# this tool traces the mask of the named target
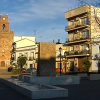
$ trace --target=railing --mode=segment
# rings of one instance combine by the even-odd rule
[[[98,54],[95,54],[94,60],[100,60],[100,53],[96,53]]]
[[[35,60],[35,58],[33,57],[29,57],[29,60]]]
[[[76,25],[66,26],[65,25],[65,30],[68,30],[80,27],[84,26],[89,25],[89,22],[85,22],[87,23],[77,23]]]
[[[70,39],[66,39],[66,43],[69,42],[77,41],[89,39],[89,37],[80,37],[82,38],[78,38]]]
[[[15,60],[15,57],[11,57],[11,60]]]
[[[89,54],[90,53],[89,49],[87,52],[87,50],[84,50],[80,51],[72,51],[66,52],[66,56],[73,55],[78,55],[85,54]]]

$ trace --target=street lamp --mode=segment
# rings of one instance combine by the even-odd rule
[[[66,63],[68,60],[66,56],[67,56],[67,52],[65,50],[64,54],[65,62],[65,73],[67,68],[66,69],[66,65],[68,63]]]
[[[89,53],[89,49],[90,48],[86,47],[87,53],[87,61],[88,59]]]
[[[60,54],[60,76],[61,74],[61,68],[62,70],[61,61],[61,54],[62,48],[60,46],[59,50]]]

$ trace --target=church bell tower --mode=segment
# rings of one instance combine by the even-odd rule
[[[11,52],[10,54],[12,47],[13,38],[14,34],[14,31],[9,31],[9,26],[8,15],[2,15],[1,13],[0,18],[0,67],[4,67],[7,68],[10,66]]]

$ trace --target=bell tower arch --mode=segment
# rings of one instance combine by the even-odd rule
[[[1,16],[3,15],[1,13],[0,18],[0,32],[9,32],[9,26],[8,15]]]

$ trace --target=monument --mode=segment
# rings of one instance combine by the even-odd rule
[[[38,61],[37,72],[37,76],[56,76],[55,60],[56,58],[56,44],[54,43],[49,43],[41,42],[39,43],[38,56]]]

